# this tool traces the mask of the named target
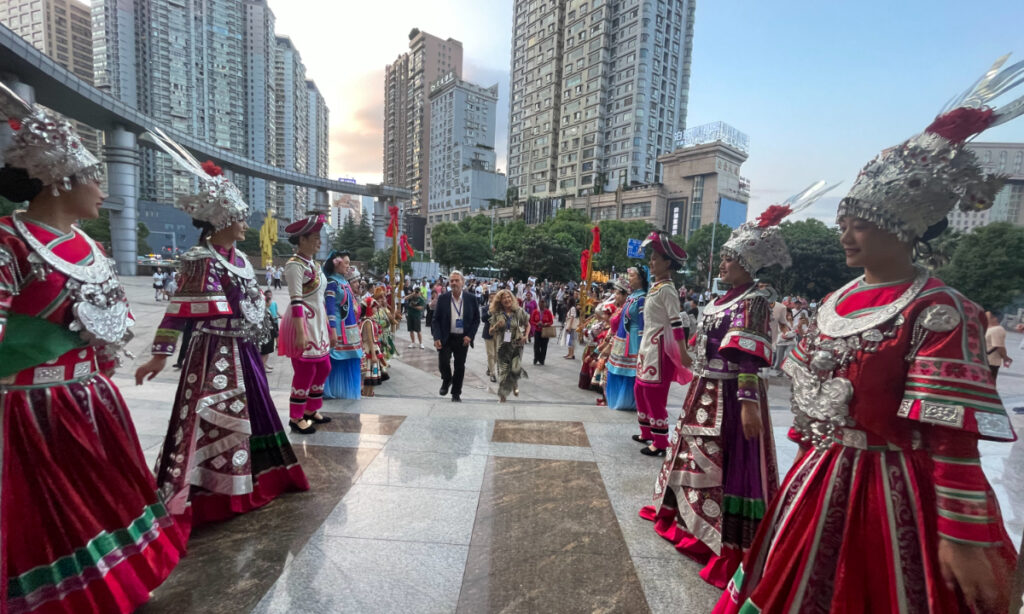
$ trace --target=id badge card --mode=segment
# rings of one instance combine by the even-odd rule
[[[457,318],[456,320],[455,327],[458,329],[463,329],[463,319],[461,318]]]
[[[504,342],[511,342],[512,340],[512,336],[511,331],[505,331],[504,336]]]

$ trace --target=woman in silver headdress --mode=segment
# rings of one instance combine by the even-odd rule
[[[118,354],[131,337],[132,315],[114,266],[101,247],[74,225],[75,220],[97,218],[104,196],[99,184],[100,162],[85,148],[69,121],[43,108],[28,104],[0,84],[0,115],[14,131],[0,174],[0,195],[14,202],[28,201],[28,209],[0,219],[0,610],[6,613],[40,612],[76,614],[88,612],[130,612],[142,605],[176,565],[185,544],[158,495],[124,399],[110,378],[118,364]]]
[[[983,309],[912,262],[915,243],[942,230],[951,209],[980,210],[990,206],[1003,180],[986,174],[964,143],[967,138],[1024,112],[1024,97],[998,111],[985,103],[1019,82],[1024,63],[999,71],[1004,58],[922,133],[884,152],[864,168],[850,192],[840,203],[837,217],[848,266],[864,269],[864,274],[825,299],[810,329],[782,366],[792,379],[794,423],[790,435],[802,449],[765,516],[749,551],[715,612],[1006,612],[1016,554],[979,457],[979,441],[1011,441],[1016,438],[986,363]]]
[[[180,290],[171,300],[153,340],[151,360],[136,369],[136,383],[141,385],[163,369],[189,319],[195,322],[157,469],[157,483],[172,515],[186,536],[193,526],[225,519],[259,508],[288,490],[308,490],[308,481],[287,438],[271,396],[258,345],[267,304],[247,257],[234,244],[244,238],[249,209],[237,188],[210,162],[200,165],[189,153],[161,133],[150,133],[145,136],[163,148],[182,167],[194,173],[199,183],[199,193],[179,196],[175,205],[190,215],[201,232],[198,244],[181,256]]]
[[[676,426],[673,444],[656,483],[653,506],[644,507],[640,515],[654,522],[657,533],[675,544],[677,550],[704,565],[699,575],[707,582],[722,589],[735,572],[779,483],[766,388],[758,373],[772,364],[769,291],[759,289],[753,275],[772,265],[789,266],[790,257],[777,224],[791,211],[790,204],[806,208],[827,192],[822,181],[780,205],[772,206],[756,221],[741,225],[723,246],[719,277],[732,289],[705,307],[693,339],[695,380],[691,385]]]

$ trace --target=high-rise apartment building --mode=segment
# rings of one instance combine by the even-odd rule
[[[673,135],[685,128],[695,0],[579,0],[555,1],[515,0],[512,52],[508,174],[510,187],[517,188],[519,200],[590,194],[623,186],[651,183],[660,180],[658,156],[673,150]]]
[[[413,190],[412,209],[418,208],[422,216],[427,216],[430,163],[430,116],[429,85],[451,71],[457,78],[462,76],[462,43],[451,38],[444,40],[414,28],[409,35],[409,51],[399,56],[385,71],[385,109],[383,178],[385,184]]]
[[[308,120],[308,95],[306,85],[305,68],[298,51],[288,37],[276,36],[275,85],[278,96],[276,111],[276,119],[279,167],[289,170],[307,172],[309,127]],[[307,190],[291,185],[283,185],[278,192],[277,211],[287,219],[295,219],[302,216],[306,210]]]
[[[434,224],[446,221],[455,221],[489,207],[492,201],[504,201],[507,182],[505,175],[495,171],[496,157],[494,148],[498,84],[485,88],[462,80],[450,72],[430,85],[430,161],[428,208],[426,223],[426,250],[432,250],[431,231]]]
[[[0,22],[57,62],[57,63],[91,85],[94,79],[93,60],[92,20],[90,7],[78,0],[0,0]],[[74,122],[84,144],[94,154],[100,154],[101,139],[98,132],[79,122]]]
[[[96,34],[93,43],[97,87],[169,126],[220,148],[279,167],[326,176],[326,165],[308,164],[309,98],[304,65],[290,40],[274,35],[274,14],[263,0],[92,0],[92,18]],[[192,178],[176,169],[164,155],[145,148],[142,152],[140,189],[144,200],[171,203],[175,194],[191,189]],[[306,190],[251,178],[237,181],[256,213],[272,208],[287,218],[305,211]],[[324,130],[327,116],[326,105],[322,105]]]
[[[247,154],[251,159],[277,166],[277,152],[278,154],[276,119],[277,94],[275,84],[275,56],[277,46],[275,32],[275,17],[267,4],[267,0],[246,0],[244,17],[246,81]],[[253,211],[266,212],[269,205],[276,206],[277,185],[264,179],[248,178],[248,202]]]
[[[306,81],[308,129],[307,158],[308,173],[320,176],[327,176],[329,165],[329,115],[325,100],[316,85],[313,81]],[[320,192],[313,188],[307,188],[307,196],[306,201],[311,210],[325,211],[330,207],[326,197],[326,193]],[[318,203],[318,198],[324,199]]]
[[[950,227],[959,232],[969,232],[976,228],[995,222],[1008,222],[1018,225],[1024,226],[1024,143],[1011,143],[971,142],[966,147],[975,154],[987,173],[995,173],[1006,177],[1006,182],[996,197],[991,208],[987,210],[966,212],[955,209],[948,216]]]

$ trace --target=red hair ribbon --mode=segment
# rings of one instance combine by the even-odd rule
[[[778,225],[787,216],[792,212],[792,208],[787,205],[772,205],[761,214],[757,219],[759,227],[763,228]]]
[[[403,262],[411,258],[415,255],[415,251],[408,241],[407,235],[403,233],[400,237],[399,241],[400,255]]]
[[[596,254],[601,251],[600,238],[600,229],[596,224],[591,230],[593,237],[591,246],[590,250],[592,254]]]
[[[213,177],[219,176],[223,174],[223,170],[212,161],[208,160],[201,164],[202,169],[210,176]]]
[[[584,249],[581,254],[580,264],[581,266],[581,279],[586,280],[588,266],[590,262],[591,258],[591,254],[590,250]]]
[[[387,230],[385,236],[388,237],[395,237],[398,230],[399,222],[398,223],[399,210],[397,206],[393,205],[388,208],[390,218]]]

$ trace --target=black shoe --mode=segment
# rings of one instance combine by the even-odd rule
[[[173,364],[173,369],[178,370],[182,369],[182,365],[180,364],[175,364],[174,366]]]
[[[289,420],[289,426],[291,431],[301,434],[312,434],[316,432],[316,430],[312,423],[307,427],[305,428],[300,427],[298,423],[293,420]]]
[[[308,420],[314,423],[319,424],[328,423],[332,421],[331,417],[321,414],[317,418],[318,411],[313,413],[304,415],[304,419]]]
[[[460,395],[454,394],[453,394],[451,398],[452,403],[453,402],[460,403],[461,399]]]
[[[633,441],[647,445],[648,445],[653,441],[650,439],[646,439],[641,436],[643,435],[639,435],[633,434],[632,439]]]
[[[450,384],[444,382],[440,388],[439,393],[440,396],[445,396],[447,395],[449,390]]]
[[[666,448],[656,449],[653,450],[649,447],[641,448],[640,453],[647,456],[658,457],[666,455],[667,450]]]
[[[492,383],[496,383],[497,381],[495,374],[490,376],[490,380]]]

